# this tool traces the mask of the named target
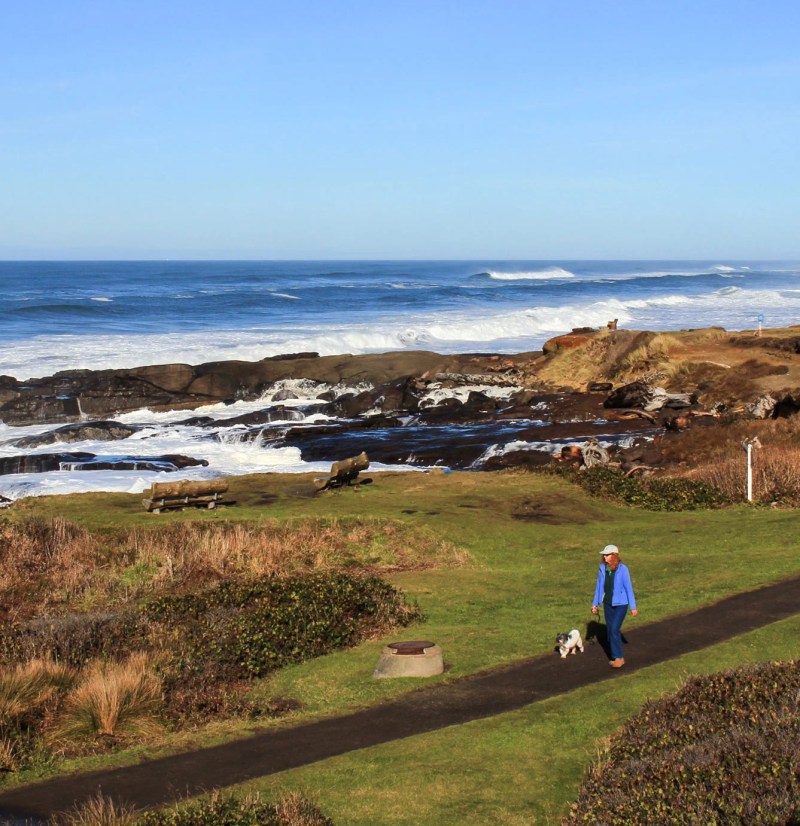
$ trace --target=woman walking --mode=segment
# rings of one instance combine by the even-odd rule
[[[623,657],[621,628],[629,607],[633,617],[638,615],[634,593],[628,568],[621,562],[617,545],[609,544],[600,552],[603,558],[599,568],[593,604],[591,610],[594,615],[598,614],[600,603],[603,607],[611,658],[609,663],[611,667],[620,668],[626,663]]]

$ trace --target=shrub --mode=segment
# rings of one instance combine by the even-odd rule
[[[800,449],[796,446],[776,446],[772,445],[753,452],[753,496],[756,501],[794,505],[800,505]],[[739,448],[734,455],[721,456],[686,472],[686,477],[693,480],[700,480],[713,485],[732,501],[744,501],[746,497],[746,459],[743,451]]]
[[[247,696],[252,686],[249,681],[214,682],[200,677],[173,671],[164,679],[165,716],[172,722],[181,726],[202,724],[210,719],[217,720],[234,717],[252,719],[283,716],[302,707],[298,701],[287,698],[274,698],[264,701],[254,701]]]
[[[598,466],[577,471],[566,467],[556,469],[592,495],[623,502],[629,505],[656,511],[678,511],[720,507],[729,501],[718,489],[706,482],[681,478],[659,479],[640,479],[627,476],[617,468],[605,466]]]
[[[152,664],[150,658],[143,654],[135,654],[122,663],[97,662],[90,667],[81,684],[67,697],[63,713],[55,732],[58,737],[67,738],[98,735],[115,737],[127,734],[146,735],[158,732],[161,728],[157,718],[163,704],[160,680],[151,672]]]
[[[587,772],[580,794],[564,824],[605,824],[656,823],[685,824],[797,824],[800,812],[800,763],[797,746],[800,735],[800,664],[794,661],[750,667],[692,679],[677,694],[645,705],[608,744],[605,752]]]
[[[81,667],[91,660],[112,657],[120,658],[147,647],[149,631],[147,624],[143,617],[135,611],[118,612],[97,612],[46,617],[22,623],[9,623],[0,629],[0,662],[18,662],[34,657],[50,657],[74,667]]]
[[[291,794],[276,803],[263,802],[259,795],[249,795],[243,798],[232,795],[214,793],[209,800],[180,806],[166,810],[146,812],[137,820],[137,826],[333,826],[333,821],[327,817],[312,803],[296,794]]]
[[[149,619],[172,631],[169,645],[177,656],[177,666],[183,673],[233,679],[262,676],[279,667],[353,645],[371,634],[376,634],[398,624],[406,625],[420,616],[418,610],[405,604],[399,592],[376,576],[361,577],[343,574],[314,574],[305,577],[279,578],[271,577],[245,582],[228,582],[198,593],[152,600],[146,608]]]

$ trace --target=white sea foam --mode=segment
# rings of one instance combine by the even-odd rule
[[[426,393],[420,398],[420,407],[434,406],[449,398],[455,398],[463,403],[467,400],[471,392],[480,392],[491,398],[500,399],[507,398],[522,387],[509,385],[504,386],[492,385],[482,385],[460,386],[452,388],[446,388],[437,383],[429,386]]]
[[[92,302],[93,301],[100,302],[112,302],[113,300],[112,298],[104,296],[100,296],[96,297],[91,297]]]
[[[445,353],[473,351],[515,352],[538,349],[547,338],[580,326],[604,327],[607,321],[617,318],[620,326],[659,330],[716,325],[731,329],[749,329],[758,313],[769,314],[771,326],[797,323],[800,312],[800,299],[782,290],[747,290],[731,287],[694,296],[672,293],[625,300],[617,298],[555,306],[532,306],[510,311],[443,312],[414,316],[406,314],[360,322],[301,327],[208,332],[129,335],[53,335],[7,343],[0,350],[0,372],[24,380],[34,376],[48,376],[60,370],[126,368],[167,361],[197,364],[214,360],[256,360],[285,353],[315,351],[323,355],[372,353],[410,349],[427,349]]]
[[[0,494],[13,500],[27,497],[92,492],[114,492],[140,495],[155,482],[210,479],[249,473],[311,473],[327,474],[330,469],[330,462],[302,462],[297,448],[270,448],[260,450],[257,463],[253,462],[249,468],[245,465],[231,465],[228,470],[219,467],[189,468],[170,473],[143,471],[56,471],[45,473],[31,473],[0,476]],[[396,466],[373,462],[369,465],[372,471],[387,470],[416,472],[426,468],[401,465]]]
[[[574,273],[568,271],[560,267],[552,267],[544,270],[536,271],[515,272],[495,271],[488,271],[487,274],[492,279],[505,281],[522,280],[570,279],[575,277]]]
[[[272,292],[271,295],[288,299],[295,300],[301,300],[300,297],[286,293]]]

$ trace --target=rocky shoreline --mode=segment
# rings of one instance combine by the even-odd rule
[[[663,444],[691,427],[716,427],[720,417],[753,405],[781,380],[787,382],[765,415],[793,415],[793,388],[800,386],[800,334],[791,328],[758,341],[717,331],[691,331],[670,340],[671,354],[665,352],[664,336],[642,331],[580,329],[548,341],[542,351],[511,355],[469,354],[447,356],[427,351],[321,357],[309,352],[252,361],[212,362],[200,365],[168,364],[121,370],[75,370],[24,382],[0,376],[0,420],[10,427],[54,425],[36,434],[5,441],[6,456],[0,458],[0,474],[35,473],[58,469],[82,470],[113,469],[172,471],[205,463],[188,455],[106,456],[62,449],[65,444],[92,441],[124,443],[140,428],[111,418],[138,410],[194,412],[172,424],[200,429],[211,440],[235,428],[240,440],[297,448],[305,462],[333,461],[365,451],[374,462],[479,469],[544,465],[555,459],[587,463],[584,445],[601,446],[601,460],[614,462],[627,471],[656,467],[664,461]],[[203,405],[231,405],[242,400],[252,402],[249,411],[229,416],[203,416]],[[658,371],[670,362],[671,377]]]

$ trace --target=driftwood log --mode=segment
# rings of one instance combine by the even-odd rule
[[[372,480],[364,480],[360,482],[356,482],[359,473],[369,467],[369,460],[365,451],[359,455],[335,462],[331,466],[330,476],[326,477],[319,477],[314,479],[314,484],[318,492],[341,487],[368,483]]]
[[[228,482],[220,479],[199,481],[181,480],[173,482],[153,483],[148,497],[142,500],[146,510],[155,513],[159,513],[165,510],[174,510],[189,507],[201,507],[209,509],[214,509],[219,506],[236,504],[232,501],[223,499],[223,495],[228,491]]]

